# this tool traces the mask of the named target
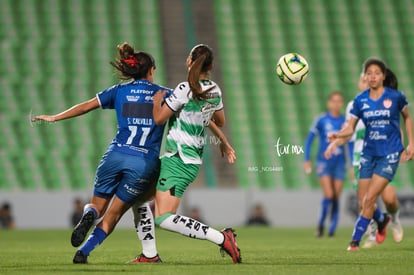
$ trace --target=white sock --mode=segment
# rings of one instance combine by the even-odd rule
[[[369,240],[374,241],[376,240],[376,235],[377,227],[376,222],[372,219],[370,222],[370,230],[368,238]]]
[[[224,235],[220,232],[198,221],[185,216],[177,215],[171,215],[163,221],[160,225],[160,227],[174,232],[180,233],[183,235],[197,239],[208,240],[219,245],[223,243],[224,239]]]
[[[140,205],[136,203],[132,208],[134,215],[134,221],[136,230],[138,237],[142,244],[142,248],[143,252],[142,252],[146,257],[151,258],[156,256],[157,254],[155,235],[155,226],[154,219],[153,215],[151,211],[149,202],[146,202]]]

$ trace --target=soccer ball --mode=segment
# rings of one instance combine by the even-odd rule
[[[276,71],[279,78],[285,83],[291,85],[295,85],[299,84],[305,80],[308,74],[309,70],[309,66],[307,62],[304,57],[296,53],[289,53],[282,56],[279,60],[277,64]]]

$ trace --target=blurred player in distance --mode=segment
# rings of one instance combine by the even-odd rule
[[[392,180],[397,170],[401,155],[404,150],[400,128],[400,115],[402,115],[408,139],[408,145],[404,157],[408,160],[412,159],[414,154],[413,146],[414,138],[412,120],[407,107],[408,105],[405,95],[399,91],[385,86],[390,80],[385,63],[381,60],[374,58],[370,58],[364,64],[364,72],[367,79],[369,88],[355,97],[351,112],[351,116],[346,125],[340,132],[329,134],[330,144],[325,153],[326,158],[330,158],[337,147],[347,142],[353,135],[358,121],[361,119],[366,127],[366,133],[364,137],[364,145],[360,159],[359,182],[358,187],[365,191],[361,213],[356,221],[351,243],[348,247],[347,251],[357,251],[361,240],[372,218],[376,221],[378,228],[375,241],[382,243],[386,237],[386,228],[391,219],[389,215],[380,211],[376,205],[376,200]]]
[[[103,157],[97,169],[96,174],[93,195],[89,204],[85,205],[83,215],[79,223],[75,227],[71,237],[71,242],[74,247],[80,246],[96,220],[103,217],[102,221],[97,224],[88,239],[76,253],[73,259],[73,263],[87,263],[87,258],[92,250],[102,243],[113,230],[115,226],[125,212],[135,203],[141,205],[141,212],[136,219],[137,231],[142,231],[142,227],[146,225],[149,236],[145,239],[138,234],[142,242],[143,250],[140,261],[149,262],[160,262],[155,243],[154,221],[147,200],[154,195],[155,185],[159,172],[160,161],[159,157],[164,125],[155,123],[152,117],[152,96],[160,89],[169,90],[153,83],[156,68],[154,59],[150,54],[143,52],[135,52],[133,47],[126,42],[118,47],[118,58],[110,64],[115,68],[121,80],[130,80],[125,83],[115,85],[97,94],[94,98],[74,106],[63,112],[53,116],[46,115],[36,116],[32,121],[42,120],[49,122],[54,122],[79,116],[101,107],[103,109],[115,109],[118,123],[118,132]],[[148,213],[145,224],[139,222],[144,210]],[[138,215],[134,210],[134,216]],[[111,206],[107,207],[112,200]]]
[[[360,160],[363,147],[365,132],[365,126],[362,120],[359,120],[356,126],[355,131],[348,145],[350,153],[353,168],[354,188],[356,189],[360,208],[361,208],[363,200],[363,196],[367,192],[358,186]],[[381,194],[382,199],[385,205],[387,211],[391,216],[391,221],[390,226],[392,230],[394,241],[398,243],[402,241],[403,237],[403,229],[399,219],[399,204],[394,181],[391,181]],[[376,238],[376,224],[374,220],[371,220],[367,238],[363,246],[365,248],[370,248],[377,245]],[[388,68],[386,70],[386,77],[387,81],[383,85],[392,89],[398,90],[398,81],[394,73]],[[359,90],[362,92],[369,89],[368,82],[366,76],[362,73],[359,80],[358,85]],[[348,121],[351,117],[351,110],[353,105],[353,101],[350,101],[347,106],[346,117]]]
[[[154,106],[153,113],[156,123],[162,124],[169,120],[169,128],[166,139],[165,153],[161,160],[161,171],[157,186],[156,196],[155,219],[157,225],[164,229],[182,234],[192,238],[208,240],[220,246],[230,256],[235,264],[241,262],[240,252],[232,229],[228,228],[220,232],[198,221],[185,216],[176,214],[182,196],[186,189],[197,177],[202,160],[205,128],[212,119],[219,126],[223,126],[225,122],[225,116],[223,107],[221,90],[216,83],[208,78],[213,66],[213,52],[209,46],[201,44],[194,47],[191,51],[186,62],[188,69],[188,81],[178,84],[172,95],[166,99],[164,105],[164,92],[157,93],[154,97]],[[233,163],[235,159],[235,152],[225,138],[221,136],[221,149],[226,155],[229,163]]]
[[[346,162],[344,146],[338,147],[332,158],[328,160],[323,154],[329,144],[328,137],[329,133],[336,132],[340,130],[343,126],[346,118],[341,114],[344,102],[343,95],[339,92],[334,92],[329,95],[327,106],[328,111],[315,119],[312,125],[305,144],[305,159],[304,168],[306,173],[310,174],[312,170],[311,154],[312,144],[315,137],[319,135],[319,145],[316,162],[316,171],[323,193],[323,198],[321,204],[321,209],[316,236],[321,238],[324,234],[325,222],[326,218],[330,214],[331,220],[328,235],[333,238],[336,230],[339,218],[339,199],[342,191],[346,168]]]

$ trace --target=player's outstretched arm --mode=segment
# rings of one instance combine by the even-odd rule
[[[332,133],[328,134],[328,139],[330,143],[324,154],[325,158],[330,159],[333,153],[335,153],[337,149],[337,147],[343,145],[348,142],[351,138],[354,132],[358,119],[354,117],[351,117],[345,127],[340,131],[336,133]]]
[[[32,118],[32,122],[35,122],[41,120],[48,122],[54,122],[82,115],[86,113],[99,107],[100,105],[98,99],[95,97],[91,99],[82,103],[75,105],[68,109],[58,114],[54,115],[42,115],[36,116]]]
[[[402,111],[402,115],[404,120],[405,129],[407,134],[408,140],[408,145],[406,149],[406,159],[409,160],[413,159],[414,155],[414,137],[412,120],[411,116],[408,110],[408,108],[406,108]]]
[[[210,129],[214,134],[216,136],[220,139],[220,148],[222,157],[226,156],[229,163],[234,163],[236,159],[236,154],[234,149],[230,144],[224,134],[216,124],[214,121],[210,121],[209,126]]]

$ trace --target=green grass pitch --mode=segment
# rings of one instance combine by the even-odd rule
[[[414,274],[414,228],[405,228],[405,240],[400,244],[394,244],[390,233],[384,244],[372,249],[351,253],[346,251],[352,228],[341,228],[335,238],[317,239],[313,237],[314,229],[236,228],[237,240],[242,252],[243,264],[235,265],[228,256],[222,258],[216,245],[205,241],[190,239],[177,234],[157,229],[157,238],[158,250],[164,262],[160,264],[149,264],[129,265],[125,263],[138,254],[141,249],[134,230],[117,230],[99,247],[89,256],[89,265],[73,265],[71,261],[76,250],[70,245],[70,230],[62,230],[0,231],[0,274],[113,274],[117,273],[160,274],[318,274]]]

